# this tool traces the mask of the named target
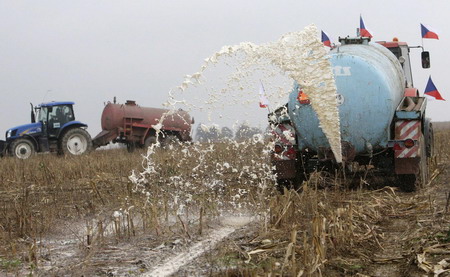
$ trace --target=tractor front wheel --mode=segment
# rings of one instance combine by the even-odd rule
[[[18,139],[16,139],[11,145],[11,154],[15,157],[19,158],[20,159],[27,159],[32,156],[35,152],[35,147],[33,143],[28,139],[22,138]]]
[[[90,152],[92,150],[93,146],[91,137],[87,131],[83,129],[79,128],[75,128],[66,132],[63,136],[61,140],[60,148],[62,153],[64,154],[79,155]]]

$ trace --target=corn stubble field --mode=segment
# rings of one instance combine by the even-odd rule
[[[221,218],[225,216],[252,216],[251,221],[237,230],[215,247],[176,271],[179,276],[203,275],[222,276],[420,276],[442,272],[440,276],[449,276],[447,272],[450,252],[449,181],[450,131],[440,131],[436,137],[437,158],[432,161],[430,185],[414,193],[404,193],[393,187],[370,189],[370,180],[362,180],[360,188],[348,189],[342,181],[330,179],[319,172],[303,185],[301,192],[290,191],[280,194],[274,186],[275,180],[270,168],[268,147],[263,140],[254,139],[246,142],[200,143],[157,149],[148,159],[145,152],[128,153],[122,150],[96,151],[88,155],[77,157],[38,155],[28,160],[4,158],[0,163],[0,275],[13,276],[29,275],[34,276],[134,276],[147,273],[178,252],[185,250],[222,225]]]

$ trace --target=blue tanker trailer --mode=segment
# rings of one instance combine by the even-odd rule
[[[409,55],[410,48],[405,42],[370,42],[370,38],[360,37],[352,38],[346,37],[339,40],[341,44],[330,50],[330,58],[336,83],[344,169],[359,168],[353,165],[368,165],[383,176],[392,176],[408,191],[426,183],[428,179],[428,159],[433,153],[433,134],[431,122],[425,117],[426,99],[419,96],[418,90],[414,88]],[[324,170],[334,171],[337,165],[327,139],[322,130],[316,113],[313,109],[309,99],[302,91],[301,87],[296,84],[290,94],[288,103],[271,115],[276,142],[272,157],[279,184],[293,184],[297,186],[315,170]],[[429,52],[422,52],[422,67],[429,68]]]

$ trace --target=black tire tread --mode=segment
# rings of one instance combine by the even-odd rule
[[[22,143],[26,143],[30,145],[31,149],[31,155],[33,155],[36,151],[34,143],[29,139],[25,138],[20,138],[15,140],[11,143],[10,152],[11,152],[10,154],[15,157],[18,158],[20,157],[15,156],[15,149],[18,145]]]

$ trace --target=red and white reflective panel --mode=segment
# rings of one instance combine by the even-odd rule
[[[275,138],[275,142],[281,143],[282,145],[286,145],[290,146],[295,144],[295,133],[293,126],[289,124],[278,124],[280,125],[276,126],[272,132]]]
[[[275,129],[271,131],[274,136],[275,144],[279,147],[283,147],[283,152],[278,151],[275,155],[275,158],[281,160],[292,160],[296,158],[296,154],[294,146],[295,142],[295,131],[292,125],[286,123],[277,125]]]
[[[419,147],[418,145],[410,148],[404,148],[401,150],[396,150],[395,153],[395,158],[413,158],[418,156],[419,151]]]
[[[416,120],[400,120],[395,123],[395,125],[396,139],[399,140],[412,139],[416,140],[420,139],[421,131],[420,133],[420,128],[421,126],[420,121]]]
[[[409,139],[416,140],[420,140],[421,134],[421,122],[418,120],[400,120],[395,123],[395,128],[396,140],[404,140]],[[410,158],[417,157],[419,152],[419,144],[418,144],[410,148],[403,147],[395,150],[395,158]]]

